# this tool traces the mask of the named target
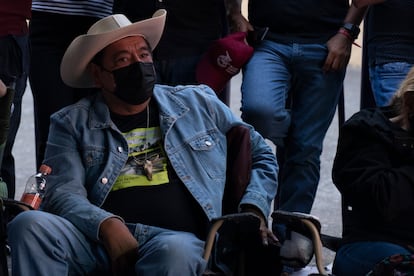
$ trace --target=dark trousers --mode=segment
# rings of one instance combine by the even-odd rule
[[[67,48],[73,39],[79,35],[85,34],[91,25],[98,20],[98,18],[82,16],[74,16],[33,11],[30,26],[31,60],[29,79],[33,95],[34,106],[35,130],[36,164],[38,169],[43,160],[49,130],[50,116],[55,112],[64,107],[77,101],[88,94],[93,93],[95,89],[78,89],[72,88],[64,84],[60,75],[60,66],[61,60]]]
[[[201,54],[197,55],[189,55],[185,57],[181,57],[166,59],[158,59],[156,55],[154,57],[154,62],[156,69],[157,73],[158,83],[165,84],[173,86],[177,85],[198,84],[196,78],[196,68],[198,63],[201,58]],[[230,102],[230,80],[223,90],[218,96],[225,104],[229,106]]]
[[[8,190],[8,198],[14,198],[15,194],[15,162],[12,154],[12,150],[21,119],[22,100],[26,87],[28,70],[29,68],[29,54],[28,35],[17,35],[15,36],[10,36],[16,41],[16,46],[20,48],[21,56],[21,61],[16,61],[21,63],[22,74],[15,80],[15,92],[13,100],[13,106],[11,114],[7,139],[4,150],[1,165],[1,173],[0,175],[7,184]],[[4,66],[1,63],[0,66]]]

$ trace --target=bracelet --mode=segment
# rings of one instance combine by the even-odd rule
[[[352,37],[346,29],[340,28],[338,31],[338,33],[344,35],[346,38],[347,36],[347,39],[351,41],[353,45],[357,46],[357,47],[361,48],[361,46],[355,42],[354,38]]]

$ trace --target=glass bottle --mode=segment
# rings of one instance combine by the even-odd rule
[[[20,201],[21,201],[29,205],[34,209],[38,209],[41,203],[44,196],[46,185],[46,177],[51,171],[50,167],[43,165],[39,168],[39,172],[29,177],[26,183],[25,189],[23,193]]]

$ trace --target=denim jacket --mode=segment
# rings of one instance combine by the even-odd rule
[[[250,130],[253,161],[251,179],[240,204],[253,204],[267,216],[270,212],[270,206],[277,189],[277,173],[278,169],[275,157],[271,149],[260,135],[234,115],[231,110],[220,101],[212,90],[206,86],[181,86],[173,87],[156,85],[153,97],[159,105],[160,125],[165,151],[177,174],[210,219],[220,216],[222,211],[222,203],[226,174],[226,132],[233,126],[241,124],[248,126]],[[47,180],[46,196],[42,204],[43,209],[66,218],[79,228],[83,233],[92,239],[98,240],[99,226],[105,219],[114,215],[100,208],[104,202],[128,158],[128,144],[122,134],[111,120],[109,110],[99,92],[97,95],[82,100],[57,112],[51,116],[50,132],[44,162],[53,169]],[[158,204],[168,204],[166,201]]]

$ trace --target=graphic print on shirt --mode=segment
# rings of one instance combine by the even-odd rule
[[[129,149],[128,160],[123,168],[112,189],[112,191],[137,186],[148,186],[159,185],[169,183],[167,168],[167,159],[161,145],[161,133],[159,127],[152,127],[148,128],[137,128],[123,134],[127,141]],[[151,181],[144,171],[144,166],[146,163],[146,159],[151,165]]]

